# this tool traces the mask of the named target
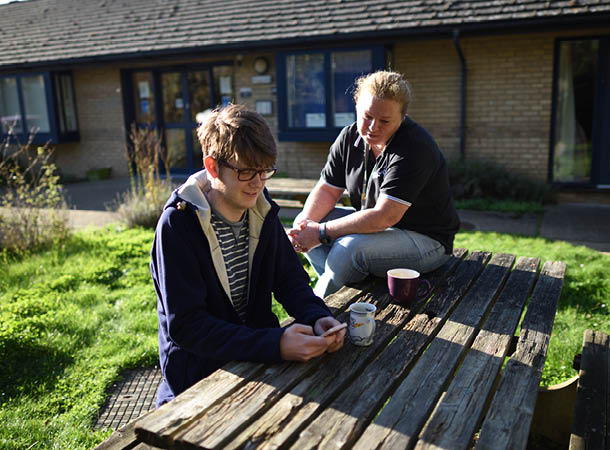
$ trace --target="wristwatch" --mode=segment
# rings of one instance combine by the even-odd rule
[[[321,244],[330,244],[333,240],[327,235],[326,230],[326,223],[322,223],[320,224],[319,225],[319,240]]]

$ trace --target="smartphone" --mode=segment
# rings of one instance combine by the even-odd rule
[[[329,329],[322,334],[322,337],[325,337],[333,334],[347,327],[347,323],[342,323],[338,325]]]

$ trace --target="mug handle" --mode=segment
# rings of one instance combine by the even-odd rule
[[[419,301],[425,298],[429,295],[432,290],[432,285],[429,280],[425,279],[420,279],[420,281],[419,285],[417,289],[416,301]],[[426,287],[425,290],[422,290],[422,283],[426,283]]]
[[[376,323],[374,318],[369,318],[370,323],[371,321],[371,326],[372,330],[371,335],[375,335]]]

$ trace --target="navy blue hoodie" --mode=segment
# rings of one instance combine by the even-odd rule
[[[281,360],[279,343],[283,330],[272,310],[271,292],[297,322],[313,326],[317,319],[332,315],[322,300],[315,296],[308,284],[309,279],[277,216],[279,208],[270,198],[266,190],[260,195],[254,208],[249,209],[249,290],[246,322],[242,322],[231,304],[227,275],[218,241],[210,223],[210,208],[204,193],[210,187],[204,170],[194,175],[169,198],[157,226],[151,254],[151,273],[157,295],[159,352],[163,380],[157,395],[157,406],[167,402],[229,361],[277,362]]]

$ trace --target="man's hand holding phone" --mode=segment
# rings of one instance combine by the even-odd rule
[[[318,319],[315,324],[314,330],[317,335],[323,337],[329,341],[329,345],[326,351],[330,353],[337,351],[343,346],[347,323],[341,323],[333,317],[328,316]]]

